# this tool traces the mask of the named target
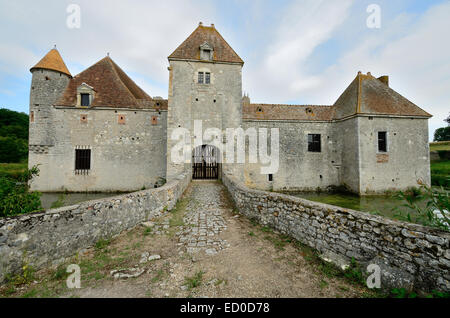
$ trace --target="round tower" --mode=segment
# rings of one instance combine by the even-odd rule
[[[72,77],[63,60],[58,51],[54,48],[47,53],[35,66],[30,69],[32,76],[32,80],[30,94],[30,124],[29,137],[30,153],[34,151],[45,152],[48,147],[54,145],[53,112],[53,106],[62,95],[69,82]]]

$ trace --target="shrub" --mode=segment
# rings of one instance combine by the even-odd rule
[[[450,194],[442,188],[438,189],[428,187],[422,184],[421,189],[421,194],[414,196],[401,192],[396,196],[406,202],[402,206],[407,208],[410,210],[415,212],[414,221],[410,212],[402,212],[397,208],[397,216],[405,219],[410,222],[418,222],[428,226],[436,227],[448,231],[450,230]],[[424,200],[426,204],[424,208],[420,207],[417,203],[418,199]]]
[[[37,166],[33,167],[33,168],[22,173],[17,180],[6,176],[0,176],[0,217],[9,217],[17,215],[24,214],[40,210],[42,209],[40,198],[41,193],[35,192],[29,192],[28,182],[31,182],[33,178],[39,174],[39,170]]]

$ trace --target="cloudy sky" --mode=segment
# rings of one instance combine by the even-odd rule
[[[217,1],[189,0],[171,1],[57,0],[0,0],[0,106],[27,113],[31,76],[29,69],[56,45],[72,74],[77,74],[110,53],[111,57],[150,95],[167,97],[168,67],[167,57],[197,26],[200,20],[207,25],[214,23],[216,27],[245,62],[243,73],[243,89],[250,94],[252,102],[332,105],[360,70],[365,73],[369,71],[376,76],[389,75],[391,87],[433,115],[430,121],[430,135],[437,128],[445,126],[444,119],[450,112],[450,0],[322,0],[237,0]],[[367,27],[367,7],[375,3],[381,10],[381,28]],[[69,28],[66,21],[71,13],[66,11],[71,3],[79,5],[81,16],[81,28]]]

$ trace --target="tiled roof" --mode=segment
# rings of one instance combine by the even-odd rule
[[[403,116],[424,117],[431,117],[431,115],[392,89],[380,80],[374,77],[369,73],[366,75],[359,73],[355,79],[334,104],[336,111],[335,119],[344,118],[351,115],[358,114]]]
[[[302,105],[292,105],[270,104],[249,104],[243,103],[243,119],[252,120],[295,120],[318,121],[330,121],[333,117],[334,110],[332,106]]]
[[[393,90],[385,83],[381,80],[374,77],[369,73],[365,76],[359,72],[357,76],[338,99],[333,106],[297,105],[257,104],[251,104],[247,102],[243,102],[243,120],[298,120],[321,121],[329,121],[337,119],[341,119],[358,114],[367,115],[404,116],[429,118],[431,115]]]
[[[30,71],[34,69],[45,69],[57,71],[68,75],[71,76],[71,75],[62,58],[58,51],[56,49],[52,49],[34,66],[30,69]]]
[[[77,100],[77,88],[84,83],[92,87],[94,91],[94,99],[90,107],[138,108],[154,108],[167,109],[167,100],[154,100],[146,93],[130,78],[126,74],[110,57],[106,57],[71,79],[63,95],[56,104],[58,106],[76,106]]]
[[[177,59],[200,60],[200,46],[206,42],[213,47],[213,61],[216,62],[238,63],[243,64],[244,62],[223,38],[213,25],[210,27],[199,25],[196,29],[168,58],[171,59]]]

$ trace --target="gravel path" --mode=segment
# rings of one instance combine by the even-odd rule
[[[159,219],[152,220],[113,239],[106,247],[91,249],[71,262],[81,265],[82,276],[81,289],[70,290],[65,287],[64,278],[55,281],[55,269],[38,273],[37,283],[21,289],[14,296],[29,293],[36,297],[44,296],[67,297],[267,297],[360,297],[366,290],[352,284],[342,278],[331,275],[319,267],[311,251],[283,236],[257,224],[253,223],[242,215],[236,214],[226,188],[218,181],[193,181],[174,210]]]

